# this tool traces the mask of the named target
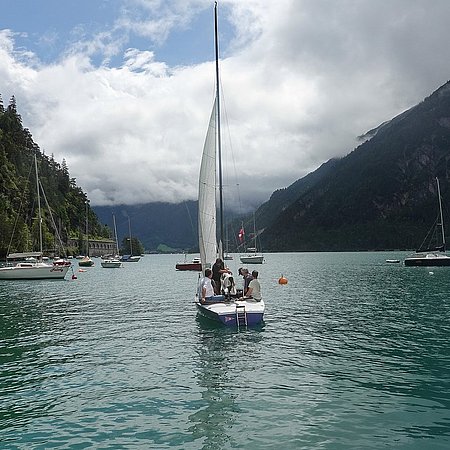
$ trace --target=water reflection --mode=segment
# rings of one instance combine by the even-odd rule
[[[202,444],[202,450],[236,446],[234,427],[241,412],[239,404],[240,376],[244,368],[238,363],[247,360],[245,356],[255,358],[253,343],[261,344],[261,331],[264,326],[257,329],[243,330],[239,332],[235,329],[226,328],[200,316],[197,317],[198,344],[195,349],[195,353],[198,358],[196,365],[196,372],[197,382],[202,391],[202,400],[204,405],[188,418],[193,424],[189,429],[195,441],[200,440]],[[246,370],[250,370],[247,364]]]

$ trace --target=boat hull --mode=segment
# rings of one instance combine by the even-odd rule
[[[122,264],[120,260],[105,260],[101,262],[101,266],[104,268],[121,268],[122,266]]]
[[[89,258],[84,258],[78,262],[78,265],[81,267],[90,267],[94,265],[94,261]]]
[[[241,257],[240,255],[240,260],[242,263],[249,264],[263,264],[264,260],[264,256],[262,255],[242,255]]]
[[[0,268],[0,280],[21,280],[44,279],[64,279],[70,266],[66,265],[51,265],[41,264],[43,265],[27,266],[27,267],[18,265],[18,266]]]
[[[122,262],[139,262],[140,260],[140,256],[123,256],[121,259]]]
[[[238,310],[240,310],[242,315],[245,309],[246,321],[246,324],[244,320],[239,320],[239,327],[248,326],[253,326],[261,324],[264,319],[265,306],[263,301],[258,302],[250,301],[222,303],[206,304],[201,304],[198,300],[195,302],[198,311],[201,316],[222,324],[228,327],[238,327]]]
[[[185,271],[196,271],[200,272],[202,271],[202,267],[201,263],[177,263],[175,267],[176,267],[176,270]]]
[[[412,256],[404,260],[404,266],[414,266],[431,267],[450,266],[450,256],[442,255],[429,254],[422,256]]]

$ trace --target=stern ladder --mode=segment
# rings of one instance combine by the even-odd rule
[[[247,327],[248,323],[247,322],[247,314],[245,309],[245,305],[236,304],[236,318],[237,328],[240,329],[240,327]]]

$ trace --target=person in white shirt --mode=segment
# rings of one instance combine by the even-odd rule
[[[212,270],[208,268],[209,269],[205,269],[205,276],[201,280],[199,284],[199,299],[202,304],[207,303],[215,303],[227,301],[224,295],[215,295],[214,289],[212,283]]]
[[[262,299],[261,290],[260,284],[257,278],[258,278],[258,271],[254,270],[252,274],[253,279],[250,281],[247,292],[244,298],[252,298],[257,301],[259,301]]]
[[[205,276],[200,280],[199,289],[199,297],[201,302],[204,303],[206,302],[206,299],[211,299],[214,295],[215,293],[212,284],[211,280],[212,278],[212,270],[208,268],[206,269],[205,270]]]

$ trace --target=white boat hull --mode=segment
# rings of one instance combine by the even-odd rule
[[[450,266],[450,256],[445,254],[431,253],[425,254],[419,254],[410,256],[406,258],[404,262],[405,266],[422,266],[426,267],[445,266]]]
[[[123,256],[121,259],[122,262],[139,262],[140,260],[140,256]]]
[[[262,255],[242,255],[240,256],[240,260],[242,263],[249,264],[263,264],[264,260],[264,256]]]
[[[118,268],[122,267],[122,263],[120,260],[114,259],[110,259],[112,260],[104,260],[101,262],[101,266],[104,268]]]
[[[10,267],[4,267],[0,268],[0,280],[21,280],[38,279],[63,279],[69,269],[70,265],[52,265],[41,263],[37,263],[35,264],[20,264]]]

